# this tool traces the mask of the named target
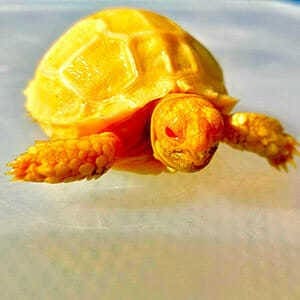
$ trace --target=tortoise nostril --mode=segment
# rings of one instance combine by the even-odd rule
[[[178,138],[178,137],[175,133],[170,127],[166,127],[165,130],[166,135],[171,138]]]

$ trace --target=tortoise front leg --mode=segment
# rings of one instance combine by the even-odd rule
[[[224,118],[225,125],[224,142],[237,149],[250,151],[266,158],[271,165],[279,169],[282,168],[287,170],[287,163],[295,164],[293,159],[295,154],[299,154],[298,150],[296,149],[298,144],[294,137],[284,132],[284,130],[281,124],[277,119],[261,114],[245,112],[238,112]]]
[[[120,140],[115,134],[108,132],[106,133],[96,134],[75,139],[57,140],[41,141],[37,142],[32,146],[23,154],[8,164],[12,168],[8,173],[16,180],[53,183],[68,182],[85,178],[89,179],[101,176],[106,170],[110,168],[114,161],[117,153],[120,147]]]

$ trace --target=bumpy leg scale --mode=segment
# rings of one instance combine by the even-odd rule
[[[293,159],[295,154],[299,154],[297,147],[298,144],[295,138],[285,132],[281,124],[278,120],[262,114],[243,112],[239,112],[225,117],[225,134],[224,141],[231,146],[238,149],[250,151],[266,158],[271,165],[279,169],[282,168],[287,170],[287,163],[295,164]]]
[[[105,171],[111,167],[115,159],[119,141],[118,137],[112,133],[102,133],[81,137],[77,139],[55,140],[36,142],[33,146],[29,147],[25,153],[21,155],[9,164],[11,168],[9,174],[16,180],[55,183],[79,180],[85,178],[89,179],[101,176]]]

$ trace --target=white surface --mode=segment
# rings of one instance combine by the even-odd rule
[[[286,174],[275,171],[262,159],[251,154],[238,152],[225,146],[220,147],[214,159],[206,169],[196,174],[164,174],[157,176],[143,176],[112,171],[97,181],[55,185],[20,183],[10,183],[4,175],[5,163],[21,152],[36,139],[44,138],[43,132],[26,116],[23,106],[24,100],[21,92],[33,74],[36,63],[55,38],[80,17],[105,6],[119,5],[126,2],[103,2],[99,4],[82,5],[78,2],[48,5],[0,4],[0,43],[1,179],[0,194],[0,281],[1,299],[246,299],[300,299],[300,167]],[[264,112],[280,118],[288,130],[299,138],[300,12],[300,7],[272,2],[244,1],[205,4],[199,1],[167,1],[144,5],[140,2],[131,4],[154,9],[173,18],[207,46],[215,55],[223,67],[228,88],[231,94],[242,100],[236,109]]]

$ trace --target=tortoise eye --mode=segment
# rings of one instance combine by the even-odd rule
[[[165,130],[166,135],[171,138],[178,138],[178,137],[174,131],[169,127],[166,127]]]

